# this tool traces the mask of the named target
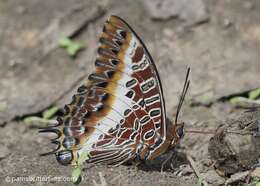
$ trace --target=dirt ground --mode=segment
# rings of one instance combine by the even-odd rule
[[[24,122],[24,118],[28,116],[40,116],[42,112],[51,106],[55,105],[62,108],[64,104],[69,102],[76,89],[74,85],[79,84],[78,80],[87,76],[94,68],[94,61],[98,44],[98,36],[102,29],[104,21],[112,14],[122,17],[130,24],[143,39],[154,59],[162,81],[168,117],[173,118],[185,76],[186,67],[191,66],[191,87],[181,115],[181,120],[185,121],[187,130],[191,128],[215,130],[221,123],[225,124],[227,120],[243,118],[244,110],[236,107],[229,102],[229,98],[236,95],[244,95],[248,92],[260,87],[260,1],[254,0],[240,0],[236,1],[226,0],[212,0],[204,1],[208,18],[202,22],[189,24],[189,17],[185,20],[176,15],[166,20],[151,19],[145,3],[141,0],[137,1],[126,0],[122,1],[110,0],[95,1],[71,0],[56,1],[48,0],[43,1],[39,0],[18,1],[14,0],[1,0],[0,5],[0,185],[74,185],[68,180],[71,174],[71,167],[65,167],[58,164],[54,156],[40,157],[40,153],[47,152],[50,148],[48,137],[38,134],[38,124],[30,125]],[[209,185],[223,185],[232,175],[220,175],[208,153],[209,142],[213,134],[205,134],[187,133],[176,151],[180,158],[171,162],[174,168],[168,166],[166,171],[160,172],[161,162],[167,155],[153,162],[149,162],[145,167],[123,166],[116,167],[96,166],[84,170],[81,185],[181,185],[185,186],[198,185],[199,180],[187,160],[182,159],[188,155],[193,159],[201,177],[205,179]],[[85,48],[74,58],[69,57],[64,49],[58,47],[58,40],[62,37],[69,37],[84,44]],[[229,185],[245,185],[256,180],[248,180],[241,178]],[[236,172],[242,174],[245,170],[241,169]],[[23,178],[35,180],[18,180]]]

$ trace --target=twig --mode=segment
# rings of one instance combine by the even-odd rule
[[[216,134],[216,130],[207,130],[191,129],[185,129],[185,132],[190,133],[205,134]],[[243,135],[252,135],[255,133],[248,131],[242,131],[236,130],[238,131],[230,130],[224,130],[224,133],[229,133]]]
[[[203,179],[202,182],[204,186],[208,186],[208,183],[202,178],[200,173],[196,166],[195,162],[194,161],[191,156],[187,155],[187,158],[190,164],[196,175],[199,179]]]
[[[226,180],[225,185],[229,185],[233,183],[239,182],[239,181],[243,180],[249,175],[250,171],[246,171],[244,172],[240,172],[233,174],[230,178]]]
[[[214,130],[209,130],[205,131],[197,129],[185,129],[185,132],[189,133],[193,133],[206,134],[214,134],[217,132]]]
[[[255,132],[243,131],[238,131],[226,130],[226,133],[238,134],[243,135],[253,135],[254,133]]]
[[[117,181],[118,179],[119,181],[122,175],[121,176],[121,172],[120,171],[119,175],[118,175],[112,179],[110,183],[113,183]],[[120,184],[119,184],[117,185],[122,185]]]
[[[99,175],[101,182],[99,185],[95,180],[93,180],[93,184],[96,186],[107,186],[108,185],[101,171],[100,173],[99,171]]]
[[[258,100],[251,100],[247,98],[241,97],[240,96],[240,101],[243,102],[253,104],[260,104],[260,101]]]

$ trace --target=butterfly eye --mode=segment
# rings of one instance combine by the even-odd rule
[[[180,139],[181,138],[184,136],[184,132],[183,127],[179,127],[176,129],[176,133]]]
[[[64,151],[60,151],[56,154],[56,158],[58,162],[62,165],[66,165],[70,164],[73,158],[73,155],[71,151],[69,150],[62,150]]]

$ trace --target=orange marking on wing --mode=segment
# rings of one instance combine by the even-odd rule
[[[122,28],[127,28],[124,22],[123,22],[115,16],[111,16],[109,20],[109,22],[113,23],[112,24]]]
[[[101,61],[103,61],[105,63],[109,64],[109,60],[110,58],[104,56],[100,56],[98,59]],[[123,61],[119,61],[119,62],[116,67],[117,71],[118,70],[124,69],[124,62]],[[96,69],[99,68],[98,66]]]
[[[129,47],[130,42],[133,36],[131,32],[129,32],[127,27],[122,21],[112,15],[109,22],[105,23],[105,32],[100,36],[105,38],[113,44],[113,37],[120,37],[117,32],[117,29],[123,29],[126,33],[126,37],[123,41],[122,45],[120,46],[120,50],[117,55],[110,51],[114,47],[108,44],[101,44],[99,47],[105,49],[107,53],[102,55],[97,58],[105,63],[110,63],[108,62],[111,57],[119,60],[121,62],[117,65],[117,69],[113,77],[109,80],[116,83],[109,83],[104,89],[111,94],[115,95],[117,87],[116,81],[117,82],[122,78],[125,67],[124,60],[126,51]],[[109,107],[105,107],[98,112],[93,112],[84,124],[87,132],[82,135],[78,138],[80,144],[75,146],[72,148],[74,155],[79,146],[84,144],[95,130],[95,126],[97,122],[101,120],[110,113],[112,109]],[[112,107],[115,101],[115,97],[110,95],[107,100],[103,102],[105,105],[109,105]],[[97,67],[95,73],[100,74],[109,69],[102,67]],[[88,81],[86,84],[87,87],[92,87],[96,81]],[[63,140],[65,135],[63,133],[60,139]],[[93,103],[97,103],[97,100],[92,100]],[[91,102],[88,98],[88,104],[90,104]],[[136,144],[132,146],[136,148]],[[87,108],[88,111],[91,108]]]
[[[104,38],[110,42],[110,44],[111,44],[115,47],[117,47],[117,45],[115,44],[113,40],[115,38],[111,35],[107,34],[108,33],[103,32],[101,36],[101,38]]]
[[[120,71],[115,71],[115,73],[111,79],[109,80],[114,82],[116,83],[108,83],[107,87],[105,89],[111,94],[115,94],[115,93],[117,86],[116,82],[117,82],[122,78],[124,69],[125,67],[124,63],[120,63],[119,67],[118,65],[118,70]],[[107,107],[106,108],[102,110],[98,113],[98,117],[94,111],[93,113],[90,117],[85,124],[85,126],[94,127],[98,121],[109,114],[110,111],[111,113],[111,108]],[[127,50],[129,45],[126,43],[125,43],[121,46],[123,46],[117,56],[120,60],[120,56],[123,56],[125,55],[126,50]],[[111,105],[111,107],[112,107],[115,101],[115,97],[114,96],[110,96],[104,103],[107,105]],[[83,141],[83,144],[87,139],[94,131],[95,130],[87,132],[83,135],[82,136],[80,141]],[[104,72],[107,68],[100,67],[96,69],[96,73],[100,73]],[[107,45],[104,45],[104,48],[108,48]],[[131,36],[129,36],[128,38],[130,41]],[[123,61],[123,57],[122,57],[121,61]]]
[[[129,47],[130,42],[132,38],[132,34],[131,33],[127,33],[126,41],[124,43],[121,47],[121,49],[117,56],[120,61],[124,61],[125,55],[126,52]]]
[[[117,34],[118,27],[115,27],[117,26],[110,24],[112,23],[106,22],[104,25],[106,33],[108,33],[113,36],[116,36]]]

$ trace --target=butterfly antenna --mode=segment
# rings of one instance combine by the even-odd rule
[[[177,111],[175,119],[175,124],[177,123],[178,117],[183,103],[187,92],[190,84],[190,80],[187,78],[189,78],[190,68],[190,66],[187,70],[186,76],[182,92],[180,98],[179,103],[177,107]]]

